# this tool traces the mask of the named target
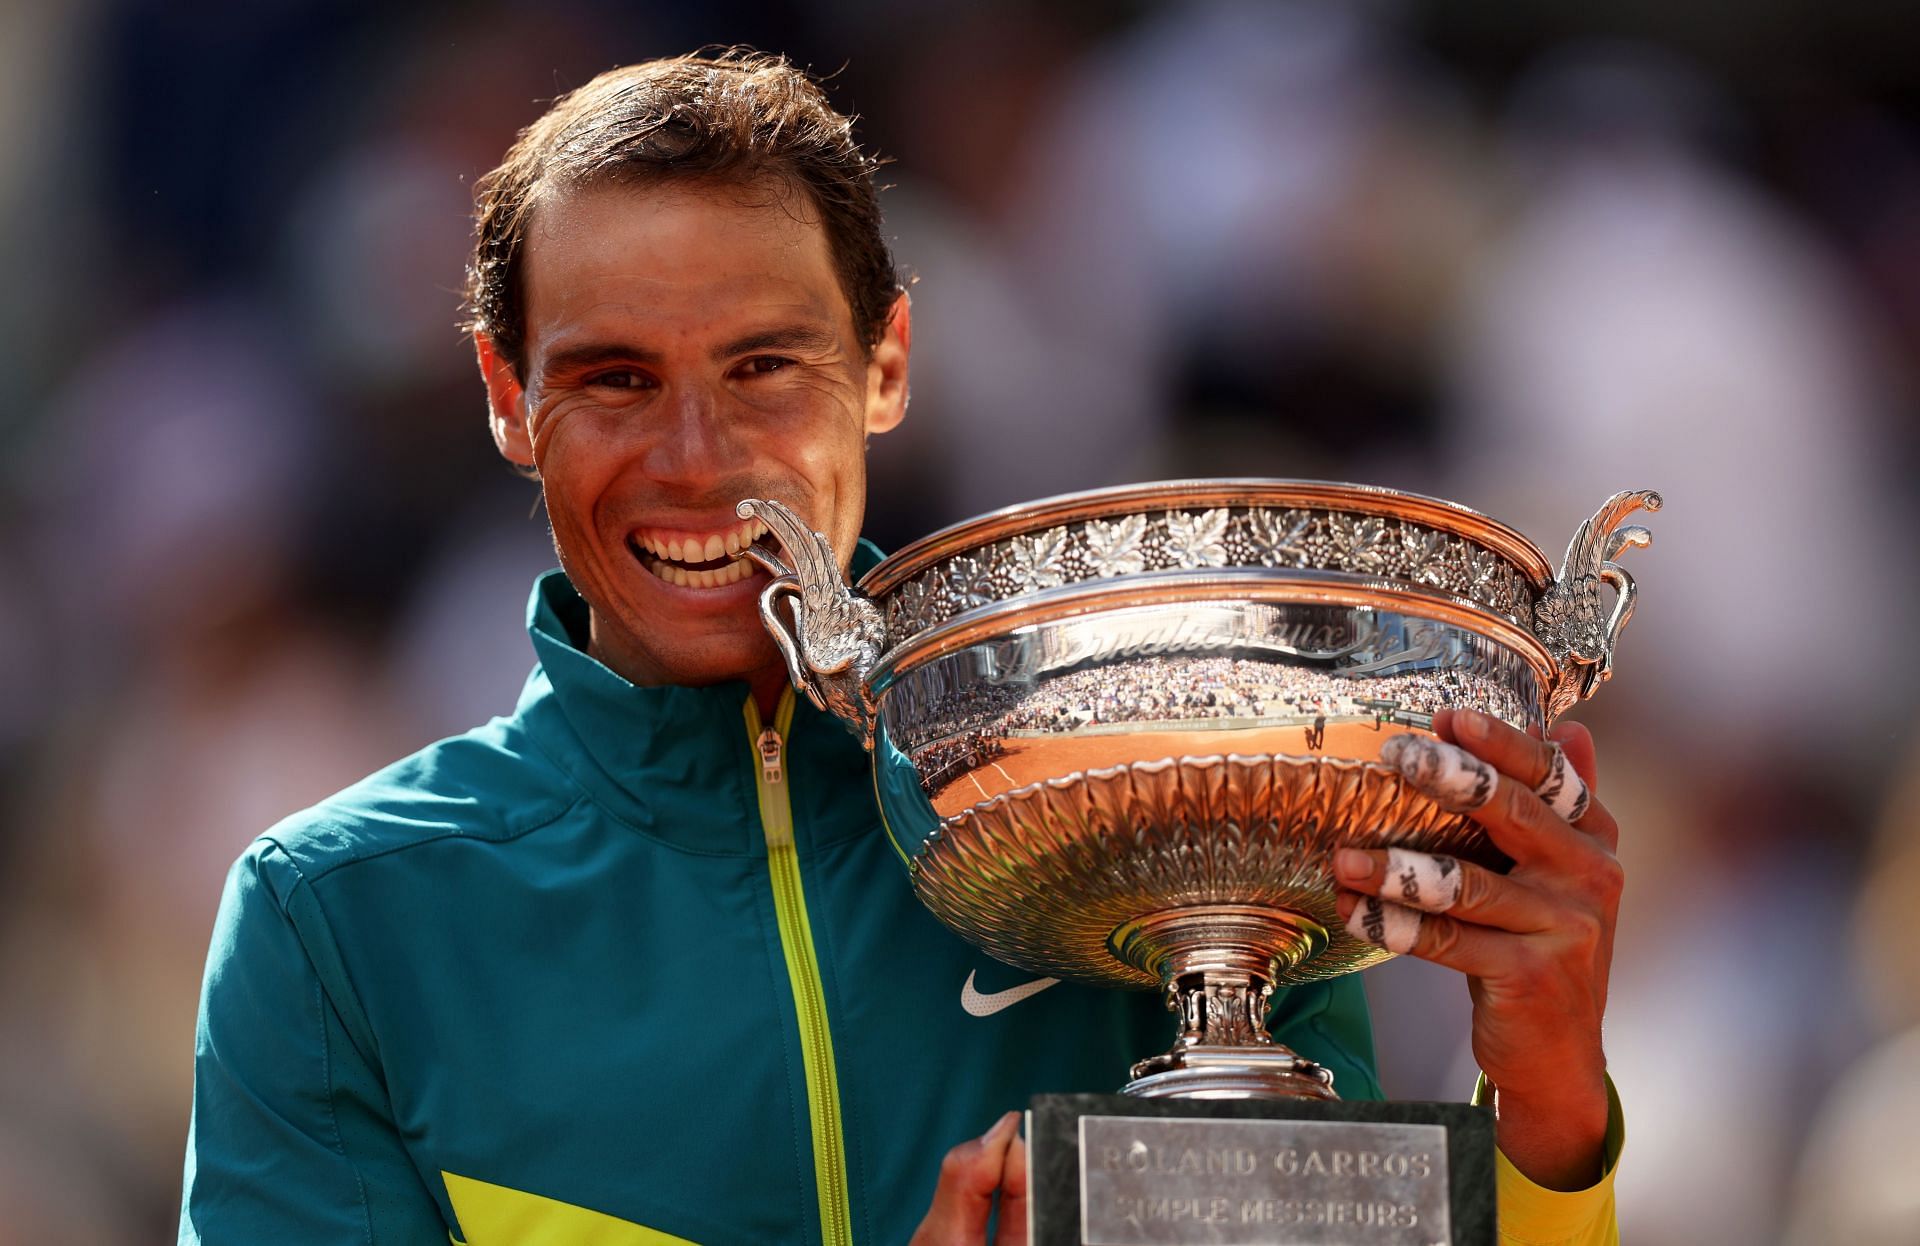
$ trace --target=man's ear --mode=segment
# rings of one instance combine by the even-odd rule
[[[909,361],[911,342],[910,300],[907,292],[901,291],[890,310],[884,331],[869,360],[865,429],[868,434],[883,433],[898,425],[906,413],[909,393]]]
[[[495,346],[491,338],[485,332],[475,331],[474,338],[476,357],[487,391],[489,411],[489,425],[499,453],[512,464],[530,470],[535,467],[530,435],[526,421],[525,392],[512,364]]]

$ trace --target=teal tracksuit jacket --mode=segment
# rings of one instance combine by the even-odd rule
[[[268,831],[234,865],[221,903],[204,983],[180,1233],[181,1243],[720,1243],[904,1243],[927,1208],[942,1154],[1038,1092],[1114,1090],[1132,1061],[1168,1046],[1175,1026],[1155,996],[1062,984],[1022,992],[1036,978],[977,952],[921,908],[877,816],[868,757],[840,725],[789,695],[772,723],[761,723],[744,684],[636,688],[585,654],[586,607],[558,571],[536,585],[529,624],[539,662],[513,715],[430,747]],[[1368,1025],[1357,976],[1282,993],[1273,1012],[1276,1037],[1333,1069],[1344,1097],[1378,1097]]]

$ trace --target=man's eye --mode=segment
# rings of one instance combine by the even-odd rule
[[[794,361],[788,358],[775,356],[754,356],[745,361],[742,368],[747,372],[753,374],[765,374],[778,371],[793,365]]]
[[[637,389],[650,385],[650,379],[645,374],[632,370],[615,370],[597,374],[587,379],[588,386],[622,389]]]

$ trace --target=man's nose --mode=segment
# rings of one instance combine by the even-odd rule
[[[725,400],[702,387],[684,386],[672,391],[650,439],[646,467],[652,478],[695,486],[736,474],[746,459],[746,449],[740,437],[740,422],[728,418]]]

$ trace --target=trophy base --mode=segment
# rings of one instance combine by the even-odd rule
[[[1335,1100],[1331,1071],[1277,1044],[1251,1047],[1191,1044],[1139,1062],[1132,1067],[1133,1079],[1122,1088],[1121,1094],[1141,1098],[1169,1098],[1219,1100],[1253,1099],[1262,1100],[1288,1099]]]
[[[1115,957],[1161,979],[1169,1010],[1179,1017],[1179,1033],[1172,1050],[1136,1063],[1122,1093],[1139,1098],[1298,1100],[1335,1100],[1330,1071],[1273,1041],[1264,1021],[1274,984],[1290,966],[1312,957],[1327,944],[1327,930],[1306,914],[1270,906],[1222,904],[1170,908],[1121,924],[1108,939]]]
[[[1168,1100],[1122,1095],[1043,1095],[1034,1097],[1027,1115],[1029,1239],[1033,1246],[1255,1246],[1280,1242],[1302,1246],[1495,1246],[1494,1127],[1491,1110],[1453,1103]]]

